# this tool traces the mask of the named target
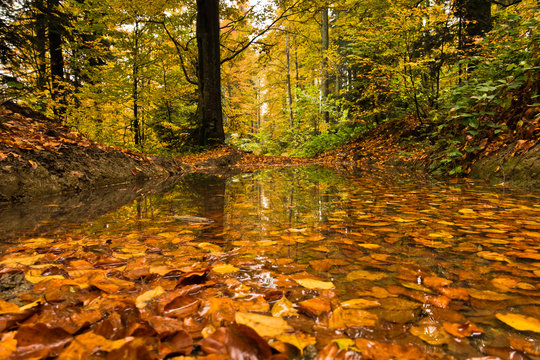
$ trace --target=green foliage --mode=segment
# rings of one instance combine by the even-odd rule
[[[366,129],[365,127],[354,124],[347,124],[341,126],[334,132],[323,133],[312,138],[297,149],[294,150],[293,155],[304,157],[314,157],[325,152],[346,144],[363,133]]]
[[[455,175],[464,174],[465,170],[461,163],[485,147],[486,139],[492,140],[510,131],[515,131],[525,125],[523,113],[534,105],[538,80],[537,76],[540,69],[540,60],[538,56],[538,44],[540,40],[540,21],[532,15],[536,10],[533,5],[519,14],[500,14],[496,26],[483,40],[479,45],[476,56],[462,60],[459,65],[463,69],[468,70],[467,77],[458,84],[448,88],[441,100],[442,106],[440,110],[433,112],[434,122],[428,135],[436,141],[432,157],[434,161],[430,166],[433,171]]]

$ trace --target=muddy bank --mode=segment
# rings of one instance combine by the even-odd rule
[[[518,142],[510,145],[491,156],[479,160],[473,164],[470,178],[487,180],[492,184],[500,184],[532,190],[540,190],[540,143],[525,151],[520,151]]]
[[[169,177],[184,173],[189,167],[174,159],[147,155],[106,146],[86,139],[83,135],[71,131],[67,128],[59,125],[51,120],[13,104],[5,104],[0,107],[0,202],[7,202],[61,193],[70,193],[122,183],[142,183],[149,180],[160,182]]]

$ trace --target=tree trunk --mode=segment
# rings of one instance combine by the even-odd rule
[[[62,38],[63,28],[61,22],[59,11],[59,0],[47,0],[47,20],[49,47],[51,82],[51,92],[52,100],[55,102],[54,111],[57,120],[62,120],[66,111],[66,102],[64,82],[64,60],[62,50]]]
[[[221,102],[220,47],[219,0],[197,0],[197,22],[196,33],[198,48],[198,78],[199,93],[198,116],[199,136],[198,143],[203,146],[207,145],[224,143],[225,138],[224,134]]]
[[[136,19],[135,26],[133,36],[133,50],[132,48],[133,56],[132,80],[133,82],[132,92],[133,108],[133,117],[132,128],[134,135],[134,141],[136,146],[139,146],[141,141],[141,136],[139,116],[139,93],[138,89],[139,79],[139,34],[139,23]]]
[[[291,129],[294,127],[293,103],[292,90],[291,78],[290,57],[290,42],[289,35],[287,35],[286,40],[286,64],[287,72],[286,76],[287,86],[287,101],[289,113],[289,121]]]
[[[36,85],[37,89],[41,91],[46,89],[47,81],[47,21],[45,5],[44,6],[43,0],[36,0],[34,3],[36,13],[35,18],[35,40],[37,56],[36,61],[37,74]]]
[[[327,109],[327,103],[329,92],[328,60],[329,40],[329,23],[328,8],[326,8],[321,11],[321,15],[322,21],[321,26],[322,60],[321,65],[322,69],[321,90],[322,119],[324,123],[329,123],[329,113]]]

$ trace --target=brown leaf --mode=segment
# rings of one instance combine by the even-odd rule
[[[265,340],[260,337],[254,330],[244,325],[233,325],[229,327],[222,327],[218,329],[211,335],[202,340],[200,344],[202,348],[206,353],[227,355],[233,360],[250,360],[269,359],[272,355],[271,349]]]
[[[160,343],[159,348],[159,354],[164,358],[171,355],[179,355],[177,354],[187,355],[191,353],[194,345],[193,340],[190,335],[183,330],[180,330]]]
[[[355,342],[356,347],[363,358],[377,360],[393,360],[397,359],[402,360],[430,360],[433,358],[428,354],[424,353],[421,349],[413,345],[401,345],[385,343],[361,338],[357,338]]]
[[[62,350],[72,339],[72,335],[60,328],[50,328],[44,324],[38,323],[39,324],[22,325],[18,330],[14,338],[17,340],[17,351],[11,355],[13,359],[43,358],[57,356]]]
[[[164,315],[170,317],[183,318],[187,317],[196,313],[199,307],[200,301],[190,296],[179,296],[169,303],[164,307]]]
[[[446,331],[450,334],[456,337],[461,338],[467,337],[475,335],[479,335],[484,333],[484,331],[471,322],[468,321],[463,324],[446,322],[443,322],[443,326]]]
[[[299,302],[299,310],[303,311],[312,316],[318,317],[319,316],[330,311],[331,309],[330,303],[328,300],[319,298],[314,298]]]

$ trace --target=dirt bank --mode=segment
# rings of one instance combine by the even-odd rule
[[[102,145],[87,139],[82,135],[61,126],[39,114],[13,104],[8,103],[0,106],[0,202],[11,201],[39,197],[52,194],[73,192],[84,189],[104,187],[109,185],[130,182],[140,183],[149,179],[155,179],[158,183],[171,176],[183,173],[188,167],[173,159],[146,155]]]

